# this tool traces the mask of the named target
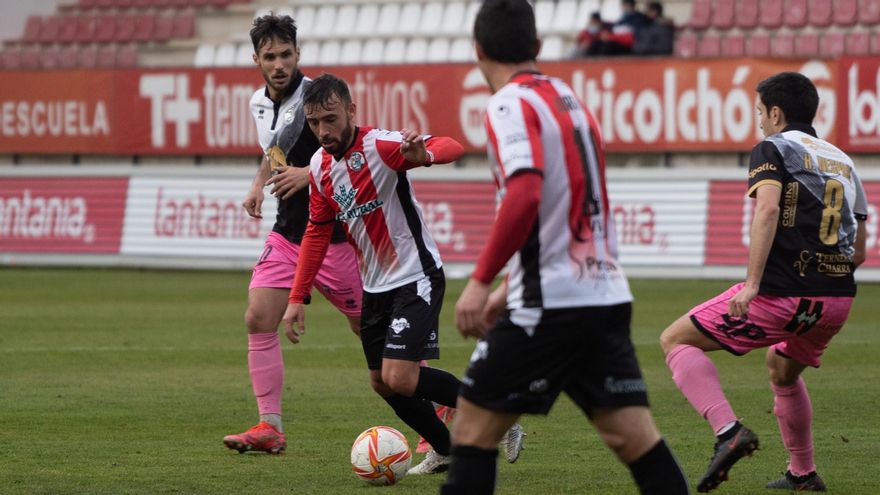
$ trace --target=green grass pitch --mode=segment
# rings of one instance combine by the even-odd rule
[[[286,379],[283,405],[289,445],[286,455],[238,454],[223,448],[222,436],[253,425],[256,413],[246,366],[246,341],[243,320],[248,272],[195,272],[110,269],[42,269],[0,268],[0,494],[315,494],[436,493],[444,476],[405,478],[398,487],[371,488],[351,474],[348,458],[351,442],[364,428],[382,423],[401,429],[413,445],[417,438],[370,389],[361,348],[340,317],[320,296],[307,311],[307,332],[301,345],[284,344]],[[813,399],[815,449],[819,470],[834,494],[880,494],[877,461],[880,456],[880,304],[880,285],[861,284],[849,324],[827,350],[822,368],[804,374]],[[548,417],[525,417],[526,450],[515,465],[500,462],[497,494],[578,493],[637,494],[627,469],[615,461],[582,415],[567,398],[562,398]],[[634,280],[635,306],[633,336],[648,385],[655,419],[679,458],[693,486],[708,463],[713,443],[711,431],[674,387],[657,342],[659,331],[688,308],[728,287],[729,281]],[[785,469],[786,457],[777,429],[761,351],[738,359],[718,351],[712,355],[735,411],[761,437],[761,450],[732,469],[731,479],[716,491],[720,494],[775,493],[762,487]],[[442,318],[442,359],[433,364],[461,375],[474,344],[459,337],[452,324],[452,310],[463,283],[450,280]]]

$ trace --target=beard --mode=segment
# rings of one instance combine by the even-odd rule
[[[276,80],[273,76],[280,75],[274,72],[270,73],[263,70],[263,75],[264,79],[268,86],[279,93],[283,93],[292,80],[291,74],[286,75],[283,81]]]
[[[331,138],[321,141],[321,145],[324,150],[335,157],[341,155],[346,150],[350,143],[353,135],[353,129],[350,122],[346,122],[346,126],[343,130],[339,139]]]

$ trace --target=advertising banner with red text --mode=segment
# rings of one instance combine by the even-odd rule
[[[746,196],[747,185],[746,181],[720,181],[716,180],[709,183],[708,217],[706,228],[705,265],[712,266],[746,265],[748,260],[749,228],[751,224],[754,200]],[[866,253],[867,257],[864,267],[880,267],[880,242],[877,237],[880,230],[880,220],[877,215],[880,210],[880,181],[862,181],[868,200],[868,209]]]
[[[42,178],[37,179],[31,178],[0,178],[0,252],[41,253],[101,253],[118,254],[125,212],[128,178]]]
[[[149,155],[258,155],[259,150],[248,102],[255,91],[264,85],[258,70],[237,68],[99,71],[6,71],[0,81],[0,153],[51,153]],[[596,61],[582,60],[541,64],[542,71],[567,81],[599,119],[609,151],[657,152],[678,151],[748,151],[760,137],[754,106],[756,84],[765,77],[784,70],[802,71],[816,82],[822,102],[815,123],[820,136],[834,141],[841,102],[838,97],[837,61],[758,60],[744,59],[690,60],[668,59],[620,59]],[[358,109],[356,122],[391,129],[406,127],[437,135],[448,135],[460,141],[471,152],[484,152],[486,141],[482,115],[490,93],[479,70],[472,63],[302,68],[309,77],[329,71],[347,80]]]

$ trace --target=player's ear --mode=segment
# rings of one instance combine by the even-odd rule
[[[259,66],[259,58],[257,53],[253,53],[255,54],[252,54],[253,62],[254,60],[255,65]]]
[[[351,102],[348,106],[347,115],[349,120],[354,120],[354,118],[356,114],[356,110],[357,108],[355,103]]]

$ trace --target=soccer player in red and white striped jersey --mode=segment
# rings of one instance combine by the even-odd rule
[[[488,153],[500,199],[496,220],[473,274],[456,305],[456,323],[462,335],[480,338],[464,377],[453,432],[453,459],[443,494],[488,494],[494,492],[498,440],[522,413],[547,414],[561,392],[565,392],[593,422],[606,444],[630,470],[642,494],[689,494],[686,478],[654,424],[648,405],[646,390],[630,338],[631,296],[626,279],[618,263],[615,234],[605,183],[602,141],[595,119],[564,82],[539,74],[535,60],[540,47],[533,10],[527,0],[484,0],[475,22],[474,35],[479,66],[494,94],[487,104]],[[506,263],[509,269],[506,280],[492,293],[490,284]]]
[[[356,249],[364,290],[361,319],[361,339],[370,372],[371,386],[394,410],[399,417],[429,442],[433,448],[423,462],[411,469],[410,474],[429,474],[445,471],[449,461],[450,441],[448,427],[436,416],[432,402],[454,408],[460,383],[452,374],[436,368],[420,367],[420,361],[439,358],[439,314],[445,289],[445,280],[438,248],[427,228],[406,173],[409,169],[454,161],[462,155],[463,147],[451,138],[424,136],[412,130],[390,131],[354,125],[355,107],[346,83],[335,76],[324,74],[313,81],[304,96],[305,119],[323,147],[312,157],[310,168],[310,215],[284,321],[285,333],[292,342],[298,343],[304,331],[304,304],[329,244],[334,221],[342,221],[350,242]]]

